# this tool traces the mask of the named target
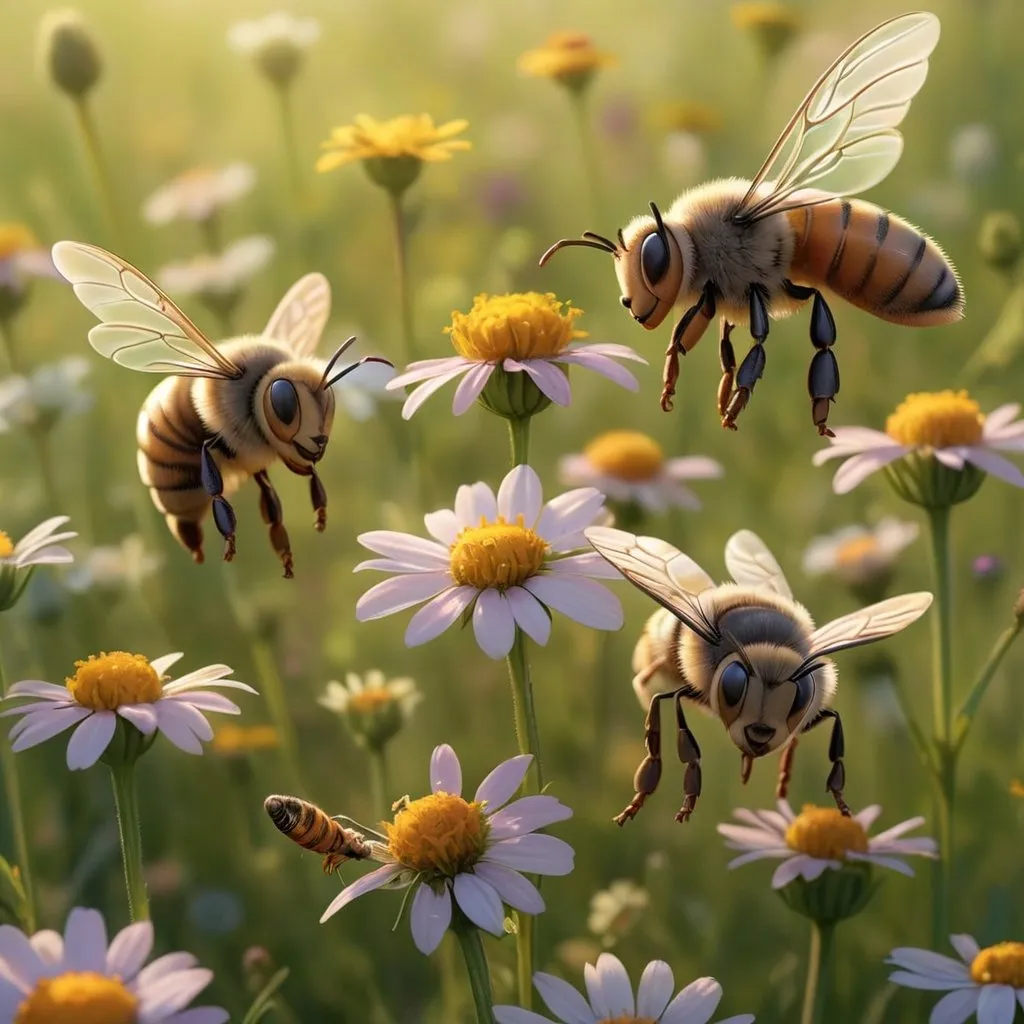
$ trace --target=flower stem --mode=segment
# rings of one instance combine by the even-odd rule
[[[389,195],[395,252],[395,263],[396,283],[398,287],[405,361],[407,365],[415,360],[416,347],[413,322],[412,295],[408,272],[408,227],[402,195],[389,191]]]
[[[1015,618],[1014,623],[1001,634],[987,657],[972,686],[955,717],[954,734],[952,738],[955,753],[959,753],[972,725],[988,686],[1010,648],[1020,633],[1023,625],[1019,618]]]
[[[591,206],[592,215],[597,223],[602,223],[603,192],[596,144],[591,124],[590,113],[585,89],[572,90],[571,95],[583,159],[583,165]]]
[[[217,212],[213,211],[205,218],[198,222],[199,227],[204,247],[207,253],[214,257],[221,252],[222,244],[220,224]]]
[[[300,791],[305,792],[298,754],[298,743],[293,723],[288,709],[284,685],[278,670],[274,653],[269,643],[259,635],[251,635],[251,653],[255,666],[261,695],[265,698],[274,725],[278,732],[287,769]]]
[[[391,789],[386,745],[370,747],[371,790],[373,809],[373,813],[386,817],[391,807],[391,801],[389,797]]]
[[[140,825],[134,763],[125,763],[111,770],[114,796],[128,899],[130,917],[132,921],[149,920],[150,915],[148,896],[143,873],[143,863]]]
[[[73,102],[76,120],[92,170],[100,200],[111,227],[116,243],[122,245],[122,226],[114,196],[107,163],[105,159],[91,111],[84,97]]]
[[[516,417],[508,419],[510,435],[512,467],[528,464],[528,460],[530,429],[530,417]]]
[[[493,1005],[489,969],[479,931],[465,916],[461,910],[455,907],[453,918],[453,929],[458,938],[463,953],[473,998],[478,1024],[494,1024]]]
[[[4,737],[0,742],[0,771],[3,775],[5,799],[9,811],[20,878],[25,896],[26,917],[24,923],[28,934],[32,934],[36,927],[34,895],[28,844],[16,754],[12,750],[9,742]],[[2,665],[0,662],[0,702],[7,695]]]
[[[822,1024],[826,1020],[824,1009],[827,997],[827,982],[831,968],[831,962],[833,953],[835,924],[812,921],[808,969],[801,1020],[801,1024]]]
[[[295,127],[294,110],[290,88],[285,85],[276,87],[279,104],[282,131],[284,142],[289,179],[295,203],[301,208],[304,198],[302,176]]]
[[[22,371],[16,349],[13,327],[13,317],[0,317],[0,347],[2,347],[8,371],[12,374],[20,374]]]

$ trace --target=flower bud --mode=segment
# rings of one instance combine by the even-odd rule
[[[884,471],[895,491],[902,499],[924,508],[947,508],[968,500],[976,494],[988,474],[967,460],[962,469],[954,469],[943,464],[931,454],[923,452],[910,452],[904,457],[889,464]]]
[[[39,35],[42,59],[47,72],[58,89],[76,100],[83,100],[99,80],[102,70],[102,62],[98,48],[91,31],[79,13],[71,8],[49,12],[42,21]]]
[[[424,163],[418,156],[405,156],[376,156],[365,159],[364,163],[367,173],[372,181],[389,192],[393,197],[398,198],[418,179]]]
[[[846,862],[839,870],[826,870],[816,879],[810,882],[802,877],[798,877],[777,891],[784,903],[797,913],[821,925],[833,925],[856,915],[866,907],[880,884],[879,880],[874,879],[871,865],[865,862],[855,863]]]
[[[551,400],[542,392],[526,372],[508,372],[500,365],[496,365],[478,400],[480,404],[490,412],[509,420],[529,418],[541,412],[551,404]],[[559,364],[551,364],[562,372],[566,372],[565,368]]]
[[[1011,211],[992,211],[985,215],[979,230],[978,245],[984,259],[996,269],[1011,270],[1019,260],[1024,244],[1020,222]]]

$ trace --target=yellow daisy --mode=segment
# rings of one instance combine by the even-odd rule
[[[522,53],[517,64],[521,72],[529,76],[555,79],[572,88],[583,88],[598,69],[617,65],[618,59],[615,55],[598,50],[587,35],[576,32],[561,31],[553,33],[541,47]]]

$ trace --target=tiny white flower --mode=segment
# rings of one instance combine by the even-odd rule
[[[358,742],[380,750],[411,718],[414,710],[423,698],[413,678],[405,677],[388,680],[380,670],[371,670],[362,677],[354,673],[347,673],[345,684],[330,680],[318,703],[342,718]]]
[[[1000,150],[999,139],[993,127],[980,121],[959,127],[952,134],[949,145],[949,160],[954,175],[959,181],[970,184],[975,184],[989,174],[998,162]]]
[[[640,921],[649,905],[650,899],[647,890],[628,879],[620,879],[612,882],[607,889],[596,892],[591,899],[587,925],[590,931],[601,938],[606,946],[610,946],[630,932]]]
[[[221,297],[235,294],[270,263],[275,251],[275,243],[269,236],[253,235],[238,240],[216,255],[200,254],[188,260],[167,264],[158,271],[156,276],[159,284],[171,294]]]
[[[260,19],[237,22],[228,30],[228,42],[230,47],[240,53],[251,54],[270,44],[284,41],[298,48],[309,48],[317,42],[320,36],[320,28],[318,22],[311,18],[298,18],[286,12],[274,12]]]
[[[12,426],[26,427],[38,425],[49,430],[62,419],[86,413],[93,405],[93,394],[81,386],[90,369],[90,362],[82,356],[70,356],[38,367],[29,376],[13,375],[0,381],[0,432]]]
[[[0,531],[0,612],[9,609],[18,601],[32,573],[26,571],[37,565],[71,563],[74,556],[60,543],[78,536],[74,531],[56,532],[70,520],[65,516],[58,516],[46,520],[15,543],[6,532]]]
[[[142,537],[136,533],[127,536],[117,545],[95,547],[88,552],[66,576],[66,586],[74,592],[81,593],[95,588],[99,590],[114,590],[119,589],[138,590],[146,578],[158,570],[163,562],[162,557],[148,551]]]
[[[39,244],[33,233],[25,224],[15,223],[0,223],[0,316],[6,316],[16,311],[24,292],[27,277],[45,277],[61,279],[47,249]]]
[[[164,225],[179,218],[197,222],[206,221],[223,207],[236,201],[249,192],[255,184],[256,174],[252,166],[242,162],[236,162],[220,168],[198,167],[182,173],[155,191],[146,201],[143,207],[143,218],[153,225]]]
[[[873,526],[855,525],[847,526],[827,535],[814,538],[804,553],[803,566],[805,572],[813,576],[833,574],[847,584],[857,585],[870,582],[891,573],[899,556],[919,536],[919,527],[917,523],[886,516]]]

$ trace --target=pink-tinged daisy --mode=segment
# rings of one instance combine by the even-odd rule
[[[727,846],[742,853],[728,864],[730,869],[758,860],[769,858],[783,860],[772,877],[772,889],[781,889],[800,876],[811,883],[829,869],[840,870],[845,862],[865,862],[892,869],[909,876],[915,873],[900,857],[915,855],[936,859],[938,846],[931,837],[900,838],[925,823],[923,817],[911,818],[873,837],[869,837],[868,830],[882,812],[880,805],[871,805],[852,817],[845,817],[834,807],[824,808],[806,805],[798,816],[786,800],[778,800],[776,811],[736,809],[733,814],[743,825],[719,824],[716,830],[725,837]]]
[[[74,556],[60,543],[78,536],[74,531],[57,532],[70,519],[66,515],[47,519],[15,543],[6,532],[0,531],[0,611],[8,609],[16,603],[27,583],[30,573],[22,570],[29,570],[38,565],[71,563]]]
[[[165,672],[183,656],[176,652],[150,661],[142,655],[115,651],[75,662],[76,672],[61,686],[41,681],[16,682],[9,690],[7,700],[32,700],[1,712],[0,717],[23,715],[8,734],[15,753],[31,748],[75,726],[67,750],[67,765],[70,770],[85,769],[95,764],[111,743],[120,718],[148,737],[159,730],[179,749],[192,754],[202,754],[202,742],[212,740],[213,731],[203,712],[239,714],[240,708],[212,688],[231,688],[256,693],[250,685],[229,679],[232,669],[225,665],[210,665],[175,679],[165,681]]]
[[[154,947],[154,929],[151,921],[133,923],[119,932],[109,944],[104,918],[97,910],[74,908],[68,916],[63,936],[51,930],[40,931],[29,937],[10,925],[0,925],[0,1024],[208,1024],[223,1024],[229,1020],[228,1011],[214,1006],[185,1008],[213,979],[213,971],[199,967],[197,959],[187,952],[169,953],[144,966]]]
[[[950,942],[960,959],[955,959],[922,949],[897,947],[885,961],[898,969],[888,977],[891,982],[912,989],[947,992],[932,1009],[928,1024],[961,1024],[973,1018],[980,1024],[1011,1024],[1015,1019],[1018,1005],[1024,1010],[1024,942],[1004,942],[982,949],[970,934],[951,935]]]
[[[548,401],[567,407],[572,400],[567,367],[577,365],[589,368],[630,390],[638,390],[638,381],[614,360],[619,359],[647,362],[627,346],[609,343],[580,345],[575,342],[588,335],[573,325],[582,311],[571,306],[563,311],[563,303],[552,294],[529,292],[494,296],[478,295],[469,313],[454,312],[452,325],[447,329],[457,356],[414,362],[386,386],[391,390],[418,383],[403,407],[403,417],[409,419],[430,396],[448,382],[461,378],[452,400],[453,415],[462,415],[481,395],[485,404],[503,415],[525,416],[541,410]],[[531,381],[539,394],[518,394]],[[506,374],[526,375],[523,380],[506,378]],[[487,388],[493,377],[496,385]]]
[[[672,507],[699,510],[701,506],[697,497],[684,483],[689,480],[720,478],[723,473],[722,465],[709,457],[694,456],[665,459],[661,446],[647,434],[631,430],[614,430],[602,434],[592,440],[581,453],[565,456],[559,463],[559,479],[567,485],[592,486],[603,492],[612,501],[635,504],[647,513],[660,514]]]
[[[567,1024],[708,1024],[723,996],[721,985],[709,976],[697,979],[673,997],[675,982],[672,970],[666,962],[658,960],[649,963],[642,974],[635,997],[629,975],[620,960],[610,953],[601,953],[595,965],[587,964],[583,970],[588,999],[562,979],[540,971],[533,975],[534,986],[557,1021]],[[550,1024],[550,1018],[513,1006],[494,1006],[494,1014],[498,1024]],[[751,1014],[741,1014],[722,1020],[718,1024],[751,1024],[756,1018]]]
[[[884,432],[864,427],[837,427],[827,449],[817,452],[812,459],[816,466],[836,457],[844,460],[833,478],[833,489],[838,494],[847,493],[873,473],[902,459],[914,456],[932,459],[949,470],[977,475],[979,486],[984,474],[991,474],[1019,487],[1024,487],[1024,473],[997,451],[1024,451],[1024,421],[1016,419],[1022,407],[1017,403],[1004,404],[985,416],[965,391],[910,394],[888,418]]]
[[[484,482],[459,487],[454,507],[427,514],[423,519],[432,540],[393,531],[375,531],[358,536],[359,542],[382,557],[360,563],[355,570],[375,569],[391,573],[393,577],[375,585],[358,600],[355,613],[360,622],[375,619],[427,602],[412,618],[405,633],[406,646],[417,646],[437,637],[470,610],[477,642],[486,655],[499,660],[511,651],[517,627],[537,643],[545,646],[551,632],[551,609],[589,627],[604,630],[618,630],[624,621],[621,603],[597,579],[617,579],[621,576],[596,552],[572,554],[589,546],[582,531],[600,519],[605,496],[592,487],[569,491],[542,506],[541,482],[529,466],[517,466],[502,480],[497,496]]]
[[[384,834],[370,843],[373,858],[384,865],[345,887],[322,914],[322,923],[362,894],[381,888],[402,889],[415,886],[409,919],[415,946],[427,956],[436,949],[452,921],[452,897],[472,924],[499,937],[504,933],[505,904],[531,916],[543,912],[545,904],[537,888],[519,872],[557,876],[571,873],[575,854],[566,842],[536,830],[569,818],[573,812],[551,795],[527,796],[509,803],[519,788],[532,761],[532,755],[519,755],[503,762],[484,779],[470,802],[462,797],[462,769],[454,750],[446,744],[434,748],[430,765],[431,795],[399,802],[393,822],[384,823]]]

